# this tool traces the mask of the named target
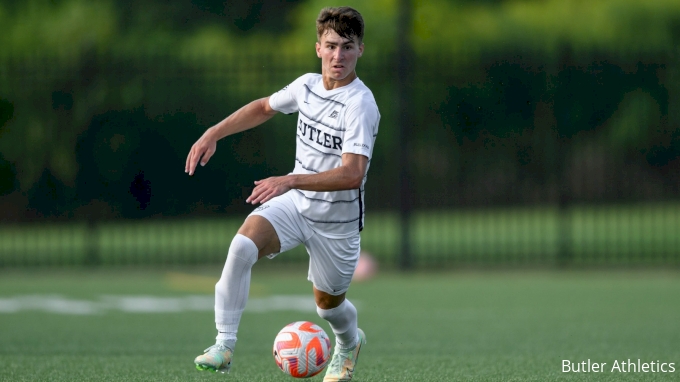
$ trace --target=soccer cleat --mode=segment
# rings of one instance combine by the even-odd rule
[[[228,373],[230,368],[233,355],[233,350],[226,346],[225,344],[219,342],[204,350],[204,354],[196,357],[194,362],[197,370],[201,371],[208,370],[217,372]]]
[[[366,338],[364,332],[360,329],[358,329],[358,333],[359,339],[357,345],[352,349],[340,349],[336,346],[333,356],[325,375],[323,382],[344,382],[351,381],[352,379],[355,367],[358,361],[358,357],[362,346],[366,344]]]

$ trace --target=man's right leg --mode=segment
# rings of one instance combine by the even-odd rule
[[[232,241],[221,277],[215,287],[215,318],[218,331],[217,340],[228,341],[233,349],[236,339],[236,335],[241,315],[246,305],[248,296],[251,276],[251,268],[259,258],[279,251],[280,247],[279,240],[274,228],[266,218],[259,216],[250,216],[246,220]]]
[[[259,258],[280,251],[279,239],[273,226],[267,219],[261,216],[254,215],[247,218],[232,241],[221,277],[215,287],[215,321],[218,332],[216,344],[205,350],[205,354],[199,356],[194,360],[198,370],[228,371],[230,367],[239,323],[248,298],[252,267]]]

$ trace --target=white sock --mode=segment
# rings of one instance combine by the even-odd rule
[[[322,309],[317,306],[317,312],[320,317],[328,321],[336,337],[336,345],[342,349],[351,349],[355,347],[358,341],[357,310],[349,300],[345,299],[338,307],[326,310]]]
[[[251,275],[251,269],[258,259],[258,248],[250,238],[240,234],[236,234],[230,245],[226,262],[220,279],[215,286],[215,320],[218,333],[217,340],[224,342],[233,350],[239,323],[248,298]]]

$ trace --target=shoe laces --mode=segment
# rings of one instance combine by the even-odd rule
[[[350,350],[340,349],[336,349],[329,365],[329,369],[339,372],[344,364],[344,360],[350,358],[352,351]]]
[[[204,350],[204,353],[207,353],[213,350],[215,350],[221,353],[223,353],[230,349],[225,345],[221,343],[217,343]]]

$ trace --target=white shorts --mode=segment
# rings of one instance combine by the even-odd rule
[[[342,239],[333,239],[325,237],[313,231],[298,211],[291,197],[291,191],[268,201],[254,210],[249,216],[258,215],[267,219],[273,226],[278,236],[281,247],[280,252],[267,255],[272,258],[303,243],[310,257],[308,280],[312,282],[315,288],[331,295],[339,295],[347,291],[357,265],[360,251],[360,237],[358,233],[354,236]]]

